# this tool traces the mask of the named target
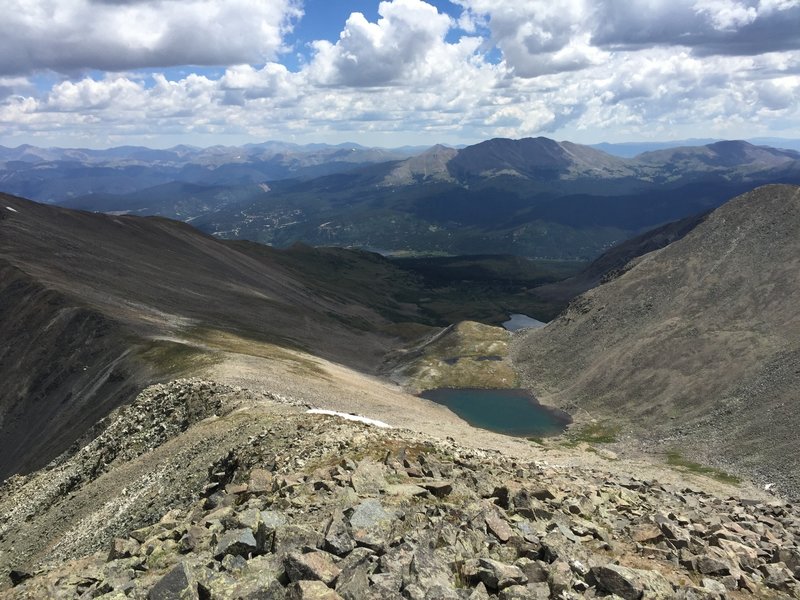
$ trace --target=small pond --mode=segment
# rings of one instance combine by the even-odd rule
[[[422,392],[420,396],[445,406],[473,426],[513,436],[528,437],[542,437],[561,434],[571,421],[568,413],[540,405],[528,391],[518,389],[439,388]]]
[[[507,331],[516,331],[529,328],[539,328],[544,327],[546,323],[523,314],[511,314],[509,319],[501,324]]]

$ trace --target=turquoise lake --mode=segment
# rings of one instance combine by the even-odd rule
[[[518,389],[439,388],[422,392],[420,396],[445,406],[473,426],[508,435],[524,437],[541,437],[561,434],[572,420],[566,413],[540,405],[528,391]]]

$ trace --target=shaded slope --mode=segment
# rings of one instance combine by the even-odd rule
[[[268,255],[217,241],[186,225],[160,218],[114,217],[42,205],[9,196],[0,196],[0,333],[4,341],[0,355],[0,477],[42,466],[80,437],[99,419],[147,384],[196,366],[211,330],[227,330],[237,336],[302,350],[368,371],[376,367],[385,351],[397,344],[401,329],[389,325],[417,319],[416,305],[396,306],[392,322],[358,300],[357,293],[335,297],[314,286],[313,277],[291,272]],[[347,290],[347,275],[340,282]]]
[[[204,235],[187,225],[159,218],[117,217],[72,211],[7,197],[2,200],[18,212],[6,214],[0,239],[0,256],[49,287],[77,297],[94,309],[126,324],[142,334],[162,334],[184,328],[209,324],[292,346],[308,348],[321,355],[335,357],[344,362],[369,363],[371,359],[348,349],[356,339],[369,336],[338,325],[327,313],[334,310],[344,316],[364,317],[379,329],[383,321],[364,307],[348,306],[318,296],[308,284],[290,276],[272,261],[246,252]],[[370,338],[361,342],[366,350],[378,351],[383,344],[371,345]]]
[[[372,252],[296,245],[284,251],[248,242],[221,241],[198,232],[189,225],[164,219],[86,213],[0,195],[0,333],[5,342],[0,354],[0,430],[0,477],[42,466],[84,434],[100,418],[146,384],[195,371],[232,353],[252,353],[290,362],[299,370],[315,368],[305,357],[312,354],[369,373],[378,369],[386,352],[466,315],[503,321],[509,312],[528,312],[537,305],[520,292],[527,280],[503,283],[503,297],[483,297],[484,283],[460,281],[458,272],[430,283],[419,269],[406,268]],[[524,274],[515,258],[501,257],[491,262],[511,278]],[[553,269],[548,280],[558,279]]]
[[[706,213],[672,222],[620,243],[606,251],[577,275],[555,283],[548,283],[537,287],[529,292],[552,306],[559,312],[575,297],[621,274],[629,262],[638,257],[664,247],[685,236],[705,219]]]
[[[149,215],[156,215],[179,220],[190,221],[198,215],[238,202],[262,199],[269,189],[266,185],[232,186],[208,186],[178,182],[169,183],[124,194],[97,193],[70,199],[59,203],[62,207],[110,213]]]
[[[146,367],[133,359],[127,346],[126,332],[115,322],[56,291],[47,289],[20,270],[0,260],[0,367],[2,386],[0,393],[0,479],[17,470],[26,471],[44,466],[47,460],[74,442],[78,436],[122,401],[137,391]]]
[[[640,435],[647,435],[718,460],[723,459],[757,477],[780,478],[787,486],[800,484],[800,457],[796,454],[798,423],[796,391],[799,387],[800,317],[796,309],[800,288],[800,190],[795,186],[765,186],[731,201],[713,213],[685,237],[663,249],[641,257],[625,274],[577,298],[562,316],[545,328],[517,338],[513,355],[525,379],[544,401],[584,414],[628,421]]]

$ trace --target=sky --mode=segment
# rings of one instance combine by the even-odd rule
[[[201,146],[280,140],[299,143],[352,141],[370,146],[467,144],[494,137],[542,136],[584,143],[711,138],[800,137],[800,0],[277,0],[0,0],[0,145],[105,147],[130,144],[165,147],[183,143]]]

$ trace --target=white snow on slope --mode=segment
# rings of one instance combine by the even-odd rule
[[[14,209],[13,207],[7,206],[6,205],[6,209],[12,212],[17,213],[18,213],[18,210]]]
[[[357,415],[324,409],[309,409],[306,414],[317,414],[341,417],[346,420],[359,422],[375,426],[381,428],[393,428],[385,422]]]

